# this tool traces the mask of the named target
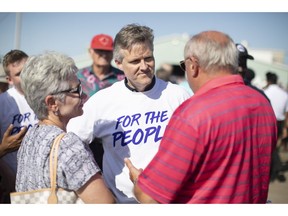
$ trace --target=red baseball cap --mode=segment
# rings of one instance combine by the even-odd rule
[[[105,50],[112,51],[113,49],[113,38],[111,36],[104,34],[99,34],[95,36],[94,36],[91,42],[90,48],[91,47],[93,49]]]

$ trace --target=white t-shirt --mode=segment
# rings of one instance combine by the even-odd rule
[[[134,92],[128,89],[125,85],[124,80],[115,83],[111,86],[96,93],[83,106],[84,115],[71,119],[67,127],[67,131],[71,131],[77,134],[85,143],[89,144],[96,137],[101,138],[103,143],[104,152],[103,161],[103,175],[106,183],[116,196],[118,203],[137,203],[132,191],[133,185],[129,178],[129,170],[125,167],[124,158],[128,157],[137,168],[145,168],[157,152],[162,136],[170,118],[176,108],[184,101],[190,97],[189,93],[183,88],[175,84],[165,82],[156,78],[156,82],[154,86],[151,90],[144,92]]]
[[[17,91],[13,86],[5,92],[0,95],[0,136],[1,142],[5,132],[11,123],[14,125],[12,132],[13,135],[19,132],[23,126],[27,126],[29,130],[29,128],[36,124],[38,120],[33,111],[28,104],[24,96]],[[17,151],[9,153],[2,157],[1,160],[4,160],[11,168],[16,174],[17,164]]]
[[[286,91],[282,89],[277,85],[275,84],[270,84],[267,89],[264,90],[264,92],[269,99],[271,104],[277,120],[280,121],[286,120],[285,119],[285,113],[288,112],[288,95]]]

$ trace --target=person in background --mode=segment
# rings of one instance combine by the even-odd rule
[[[269,72],[267,72],[266,75],[267,86],[264,90],[264,92],[270,100],[277,120],[278,130],[278,137],[281,138],[283,128],[286,128],[288,119],[287,120],[288,108],[288,96],[287,92],[280,87],[277,83],[278,83],[278,77],[275,73]]]
[[[275,115],[277,120],[277,131],[278,131],[277,135],[278,139],[277,148],[276,147],[274,154],[273,152],[273,157],[271,173],[271,181],[273,181],[277,179],[281,182],[282,182],[286,181],[286,177],[282,174],[283,168],[283,163],[279,155],[279,149],[281,146],[282,140],[287,134],[286,135],[288,128],[288,93],[284,90],[277,84],[278,82],[278,77],[275,73],[269,72],[267,72],[266,75],[267,86],[264,90],[264,92],[269,99]]]
[[[3,135],[2,142],[1,140],[0,147],[0,158],[10,152],[12,152],[18,149],[21,143],[22,139],[25,134],[27,130],[27,129],[25,126],[19,133],[12,135],[10,135],[13,129],[13,125],[11,124],[7,129]],[[0,94],[5,92],[9,89],[9,85],[6,74],[2,65],[1,63],[0,65]]]
[[[111,62],[113,58],[113,39],[110,35],[104,34],[98,34],[93,37],[91,41],[89,50],[89,54],[92,60],[92,65],[88,67],[79,70],[77,75],[82,84],[83,90],[88,97],[87,99],[100,90],[110,86],[116,82],[124,79],[124,73],[120,70],[112,66]],[[101,169],[102,169],[103,147],[100,139],[96,139],[91,142],[89,146],[91,149],[95,158]]]
[[[3,181],[8,183],[3,187],[9,188],[10,192],[15,191],[15,181],[17,166],[17,150],[19,146],[20,142],[24,135],[27,130],[39,121],[33,111],[28,104],[24,96],[20,83],[20,75],[23,67],[27,60],[28,56],[26,53],[21,50],[12,50],[3,56],[3,66],[8,82],[11,87],[5,92],[0,95],[0,140],[2,141],[1,145],[5,145],[10,149],[6,148],[5,153],[0,159],[1,166],[0,173],[3,179]],[[8,131],[9,132],[10,140],[15,143],[9,146],[8,147],[9,143],[5,140],[7,137],[3,135]],[[18,134],[20,132],[19,136],[13,137],[12,135]],[[16,140],[11,140],[11,139],[18,138],[19,142]]]
[[[5,132],[12,123],[13,127],[10,136],[19,133],[24,126],[28,129],[38,122],[38,120],[32,109],[31,109],[26,100],[23,93],[20,82],[21,81],[20,76],[23,67],[27,60],[28,56],[26,53],[20,50],[12,50],[6,54],[3,59],[3,66],[6,74],[8,78],[8,82],[12,87],[8,89],[5,93],[0,94],[0,105],[1,103],[0,112],[0,140],[2,140]],[[1,159],[7,162],[7,163],[16,174],[17,162],[16,158],[17,156],[17,151],[15,151],[5,155]]]
[[[269,98],[265,95],[264,91],[260,89],[253,85],[252,85],[251,81],[253,80],[255,76],[255,72],[247,67],[247,59],[254,60],[254,57],[248,53],[248,52],[245,46],[239,43],[236,43],[236,47],[238,51],[238,71],[239,73],[242,77],[244,81],[245,85],[246,85],[254,89],[260,93],[269,101]]]
[[[238,53],[233,41],[227,34],[216,31],[206,31],[195,35],[187,42],[184,51],[184,59],[181,64],[194,95],[179,106],[173,114],[167,126],[156,155],[144,170],[138,169],[133,164],[134,158],[125,158],[125,162],[130,171],[130,179],[134,184],[134,192],[139,203],[266,203],[268,194],[270,165],[272,152],[275,147],[277,139],[277,132],[276,120],[271,106],[267,100],[257,92],[244,84],[243,79],[238,73]]]
[[[255,77],[255,71],[251,68],[247,68],[247,70],[245,74],[244,81],[244,82],[246,85],[250,85],[254,87],[256,86],[252,85],[252,82]]]
[[[9,89],[9,85],[6,74],[5,73],[4,69],[2,64],[0,64],[0,94],[7,91]]]
[[[246,81],[245,76],[247,69],[247,59],[254,60],[254,57],[248,53],[248,52],[245,46],[239,43],[236,43],[235,45],[237,49],[238,53],[238,73],[243,77],[244,81],[245,79]]]
[[[125,73],[125,79],[112,85],[112,86],[97,92],[85,103],[83,109],[85,114],[70,120],[66,130],[75,132],[87,145],[96,137],[100,138],[103,142],[104,153],[103,160],[103,175],[106,183],[116,197],[118,203],[138,203],[135,198],[132,192],[133,184],[127,179],[129,175],[129,171],[124,164],[124,158],[130,156],[138,166],[145,167],[153,157],[157,151],[165,129],[172,114],[177,107],[184,101],[190,97],[187,91],[175,84],[158,79],[155,75],[154,42],[154,37],[153,30],[149,27],[136,24],[129,24],[121,29],[117,34],[114,41],[114,54],[115,62],[119,69]]]
[[[247,59],[254,60],[254,57],[248,54],[246,47],[241,44],[237,43],[236,44],[239,56],[238,59],[238,70],[239,74],[243,77],[245,85],[246,85],[254,89],[260,93],[270,102],[270,100],[263,90],[258,88],[251,83],[255,76],[255,72],[251,69],[247,68]],[[283,162],[281,160],[279,152],[279,149],[276,147],[273,152],[272,155],[271,167],[270,174],[270,181],[272,182],[277,179],[281,182],[287,181],[286,180],[286,179],[282,172],[284,168]],[[279,126],[278,128],[278,137],[279,135]]]
[[[27,130],[27,128],[26,127],[22,129],[19,133],[12,135],[10,135],[12,131],[13,127],[12,123],[7,129],[3,135],[2,142],[1,140],[0,147],[0,158],[9,153],[17,150],[20,146],[22,140]],[[5,176],[13,176],[13,172],[10,170],[8,165],[2,160],[0,160],[0,203],[9,203],[10,201],[10,196],[9,198],[10,191],[14,191],[14,184],[10,184],[10,179],[5,178]],[[6,92],[9,88],[9,84],[7,78],[7,76],[4,70],[2,63],[0,65],[0,94]]]
[[[0,161],[0,203],[10,203],[10,192],[16,191],[15,190],[15,174],[13,171],[5,161],[1,160]],[[19,148],[22,140],[27,130],[27,127],[23,127],[19,133],[12,135],[10,135],[12,131],[13,127],[12,123],[5,132],[3,136],[2,141],[0,144],[0,159],[7,154],[11,152],[17,151]]]
[[[172,69],[173,69],[172,65],[167,63],[163,63],[156,71],[156,75],[158,78],[163,80],[167,82],[171,80],[170,79],[172,73]]]
[[[113,39],[110,35],[104,34],[96,34],[92,39],[90,44],[89,53],[92,60],[92,65],[88,67],[78,70],[77,76],[82,84],[84,93],[89,97],[90,97],[98,91],[112,85],[112,84],[116,82],[124,79],[124,73],[120,70],[112,66],[111,62],[113,58]]]
[[[82,91],[81,83],[75,74],[78,70],[72,58],[62,54],[54,52],[46,53],[30,57],[25,65],[21,74],[21,85],[28,103],[39,119],[38,123],[28,130],[19,149],[17,158],[18,162],[16,181],[16,192],[22,192],[50,187],[49,168],[49,157],[53,141],[60,134],[65,133],[60,142],[58,157],[57,176],[57,187],[63,188],[67,190],[75,191],[84,203],[114,203],[114,198],[112,194],[108,189],[103,181],[100,169],[94,159],[91,150],[73,133],[66,133],[66,126],[71,118],[82,115],[83,111],[82,107],[86,96]]]

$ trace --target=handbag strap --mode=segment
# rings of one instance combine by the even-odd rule
[[[58,199],[56,193],[57,186],[56,182],[57,172],[58,154],[58,151],[61,139],[62,139],[65,134],[64,132],[56,137],[52,145],[51,151],[50,154],[50,161],[49,163],[50,175],[51,193],[48,199],[48,204],[56,204],[58,203]]]

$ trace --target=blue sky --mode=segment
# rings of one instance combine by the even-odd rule
[[[53,50],[65,53],[73,57],[86,53],[91,39],[95,34],[102,33],[106,33],[114,37],[121,27],[129,23],[137,23],[149,26],[154,30],[155,38],[166,35],[187,33],[192,35],[205,30],[217,30],[222,31],[230,35],[236,43],[246,40],[250,48],[283,50],[286,54],[285,63],[288,64],[288,12],[139,12],[135,13],[131,12],[37,12],[37,10],[32,12],[21,12],[20,48],[29,55],[40,53],[46,50]],[[0,12],[0,55],[2,56],[7,52],[15,47],[15,27],[16,13],[6,12]]]

